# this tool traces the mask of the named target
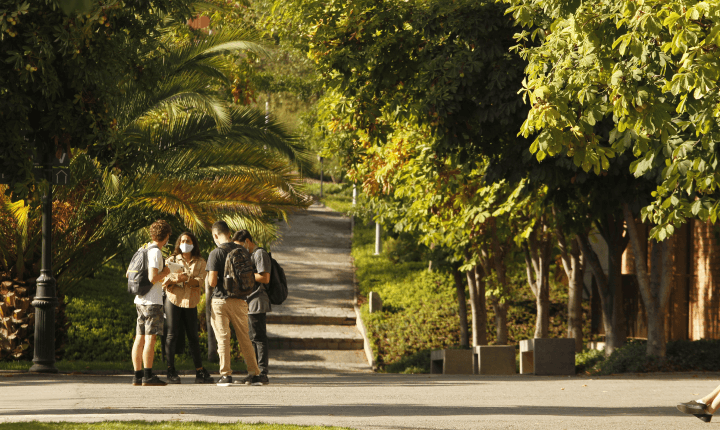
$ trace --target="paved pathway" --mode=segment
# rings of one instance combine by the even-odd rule
[[[218,387],[214,385],[194,385],[190,377],[183,377],[183,385],[160,387],[132,387],[129,376],[17,375],[0,375],[0,393],[4,394],[0,407],[0,422],[31,421],[171,420],[176,421],[253,422],[342,426],[359,429],[624,429],[704,429],[718,427],[717,423],[706,424],[691,416],[679,413],[674,406],[678,401],[687,401],[711,390],[719,383],[720,374],[680,374],[608,377],[591,379],[584,377],[542,377],[518,375],[512,377],[363,374],[356,373],[312,375],[295,373],[273,376],[271,385],[257,386]]]
[[[273,257],[282,265],[288,278],[289,296],[283,306],[273,306],[273,312],[268,314],[268,331],[271,353],[270,368],[271,374],[291,373],[300,371],[363,372],[371,371],[363,350],[363,339],[356,326],[356,314],[353,307],[354,291],[351,257],[350,219],[322,205],[315,204],[306,211],[290,215],[288,224],[281,224],[282,242],[272,250]]]

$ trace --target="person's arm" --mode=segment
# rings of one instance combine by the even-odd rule
[[[271,261],[269,256],[265,250],[261,248],[253,255],[256,268],[259,272],[254,274],[255,281],[264,284],[268,284],[270,280]]]
[[[217,285],[218,277],[218,272],[216,271],[209,271],[207,272],[206,285],[209,287],[213,288]]]
[[[186,285],[192,288],[202,287],[203,283],[203,279],[207,276],[206,267],[206,262],[201,259],[196,263],[197,267],[197,272],[198,272],[197,276],[192,277],[188,277]]]
[[[159,269],[152,267],[149,268],[149,280],[154,284],[163,280],[166,276],[170,274],[170,269],[166,266],[161,270],[163,271],[159,271]]]

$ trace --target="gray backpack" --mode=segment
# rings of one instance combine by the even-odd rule
[[[245,298],[255,290],[255,281],[253,265],[250,254],[244,247],[239,246],[234,249],[223,247],[224,250],[229,251],[226,257],[225,266],[224,287],[229,298]]]
[[[143,296],[149,292],[153,285],[148,276],[148,250],[154,248],[158,248],[157,245],[151,244],[151,245],[142,247],[133,255],[127,272],[128,282],[128,292],[135,295]]]

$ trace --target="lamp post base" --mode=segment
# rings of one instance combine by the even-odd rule
[[[54,366],[54,361],[49,363],[43,363],[37,362],[32,365],[28,372],[45,373],[58,373],[58,369]]]

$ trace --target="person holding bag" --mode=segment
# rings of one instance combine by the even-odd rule
[[[172,255],[166,260],[166,264],[172,268],[177,268],[164,280],[163,287],[166,293],[165,312],[168,328],[166,339],[166,348],[168,369],[167,374],[167,383],[180,384],[181,380],[175,368],[175,360],[176,348],[181,326],[185,327],[196,372],[195,383],[214,383],[213,379],[202,364],[199,341],[197,306],[204,291],[204,282],[206,275],[206,262],[200,255],[199,245],[195,236],[189,232],[184,232],[178,237]]]

